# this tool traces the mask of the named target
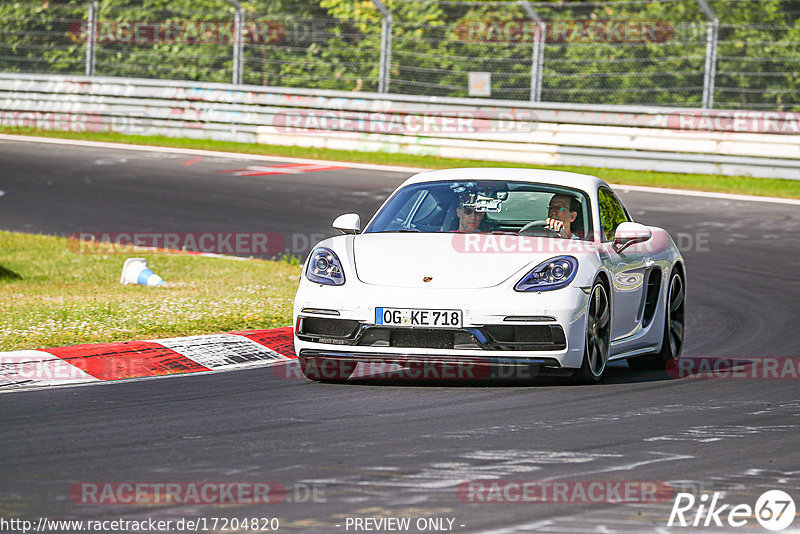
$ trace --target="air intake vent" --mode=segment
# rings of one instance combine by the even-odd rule
[[[298,334],[318,336],[345,337],[351,337],[359,326],[359,322],[355,320],[338,319],[315,317],[303,317],[298,328]]]

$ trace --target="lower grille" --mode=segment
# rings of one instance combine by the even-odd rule
[[[414,348],[463,349],[480,349],[480,346],[469,332],[458,330],[431,329],[387,328],[378,327],[367,329],[358,340],[356,344],[360,346]]]
[[[488,337],[486,345],[496,350],[534,350],[538,351],[549,350],[562,350],[566,348],[566,339],[562,326],[555,324],[545,325],[487,325],[481,329]]]
[[[550,325],[488,325],[483,328],[494,340],[500,343],[528,342],[539,343],[553,343],[553,336]]]
[[[353,320],[313,317],[300,317],[297,324],[297,335],[299,339],[314,342],[341,345],[352,345],[374,347],[392,347],[408,349],[438,349],[512,351],[551,351],[562,350],[566,348],[565,334],[561,326],[556,324],[534,325],[489,325],[459,329],[443,329],[399,328],[372,325]]]
[[[395,330],[390,333],[390,346],[394,347],[409,348],[433,348],[452,349],[454,344],[454,333],[450,331],[430,330]]]
[[[301,317],[298,322],[297,329],[298,334],[313,336],[325,336],[346,338],[353,336],[361,324],[355,320],[314,317]]]

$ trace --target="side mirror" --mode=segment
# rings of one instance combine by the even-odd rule
[[[344,234],[356,234],[360,233],[360,215],[353,213],[349,213],[338,216],[333,222],[332,226]]]
[[[620,223],[615,232],[614,243],[614,248],[618,253],[631,245],[649,240],[652,236],[651,230],[642,224],[631,222]]]

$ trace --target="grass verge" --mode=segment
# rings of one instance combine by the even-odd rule
[[[364,152],[254,144],[157,136],[143,136],[125,135],[106,132],[65,132],[5,127],[0,127],[0,133],[123,143],[130,144],[164,146],[290,157],[430,168],[446,168],[472,166],[546,168],[541,166],[488,161],[452,159],[381,152]],[[637,185],[787,198],[800,198],[800,180],[792,180],[697,174],[689,174],[623,170],[588,167],[553,166],[549,168],[595,175],[613,184]]]
[[[291,305],[301,267],[285,262],[256,260],[244,261],[184,254],[79,254],[68,249],[66,238],[0,231],[0,350],[20,350],[79,344],[137,340],[287,326],[291,324]],[[130,256],[147,257],[151,267],[170,284],[164,288],[119,284],[123,261]]]

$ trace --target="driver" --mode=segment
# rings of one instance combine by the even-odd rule
[[[459,221],[458,233],[472,233],[478,231],[485,214],[482,212],[478,212],[474,206],[468,205],[464,202],[461,202],[456,210]]]
[[[548,206],[548,216],[545,227],[559,234],[560,237],[571,239],[579,239],[571,232],[571,225],[576,219],[580,208],[578,200],[571,196],[566,194],[555,194],[551,199]]]

